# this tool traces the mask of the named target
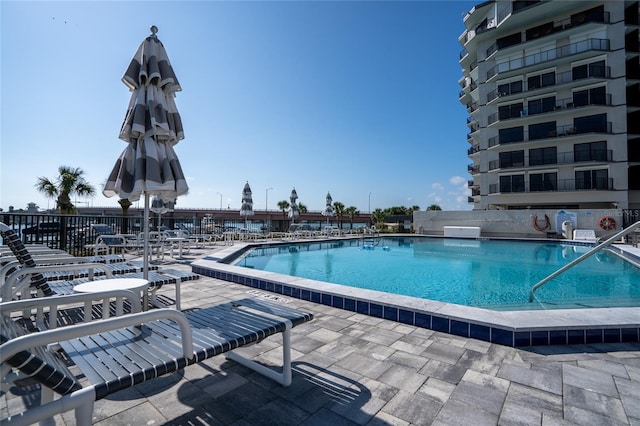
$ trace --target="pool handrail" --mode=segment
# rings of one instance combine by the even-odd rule
[[[534,299],[534,294],[537,289],[559,275],[581,262],[587,258],[603,249],[611,244],[616,240],[625,236],[640,227],[640,221],[638,221],[617,233],[603,242],[595,246],[587,252],[583,254],[569,263],[543,279],[534,285],[530,291],[529,302],[532,303]]]

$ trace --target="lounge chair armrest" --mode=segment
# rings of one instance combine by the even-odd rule
[[[88,293],[81,293],[65,295],[25,299],[0,303],[0,315],[8,316],[14,313],[37,308],[46,308],[59,310],[67,305],[75,305],[79,303],[96,302],[119,297],[128,300],[131,305],[131,309],[133,313],[142,312],[141,306],[140,295],[130,290],[111,290],[102,292]]]
[[[4,285],[8,285],[13,286],[18,280],[22,276],[35,273],[50,272],[75,270],[98,269],[104,271],[107,279],[112,278],[112,273],[107,265],[100,263],[87,262],[85,263],[79,263],[56,265],[46,265],[31,267],[24,267],[8,276]],[[91,273],[89,278],[92,278]]]
[[[75,325],[24,335],[7,341],[0,346],[0,361],[4,363],[20,351],[56,343],[62,341],[126,327],[140,325],[144,323],[164,319],[176,322],[180,328],[184,357],[191,359],[194,355],[191,328],[186,317],[182,312],[167,308],[143,312],[108,319]]]
[[[35,262],[37,266],[49,265],[56,264],[54,265],[71,264],[85,263],[89,262],[85,259],[76,257],[68,256],[59,257],[55,256],[39,256],[35,255],[37,256],[33,256]],[[0,283],[5,282],[7,272],[20,266],[20,262],[17,260],[13,260],[3,265],[0,269]]]

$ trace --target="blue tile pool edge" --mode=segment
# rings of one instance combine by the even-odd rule
[[[192,271],[199,274],[261,290],[375,317],[463,337],[476,339],[511,347],[525,347],[529,346],[640,342],[640,319],[622,325],[590,324],[586,326],[564,325],[559,324],[552,326],[508,326],[492,324],[488,320],[476,321],[437,312],[430,312],[384,303],[379,300],[373,301],[326,291],[316,291],[291,284],[248,275],[245,269],[228,265],[221,265],[211,259],[203,262],[197,261],[192,264]],[[541,314],[546,311],[522,311]]]

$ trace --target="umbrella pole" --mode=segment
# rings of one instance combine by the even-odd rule
[[[149,210],[149,193],[145,192],[144,217],[144,229],[143,260],[143,278],[148,280],[149,272]]]

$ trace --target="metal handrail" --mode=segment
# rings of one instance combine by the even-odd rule
[[[534,294],[537,289],[559,275],[596,253],[608,246],[618,239],[625,236],[640,227],[640,221],[638,221],[614,235],[608,239],[572,261],[566,265],[540,281],[533,286],[530,292],[529,303],[533,302],[534,298]]]

